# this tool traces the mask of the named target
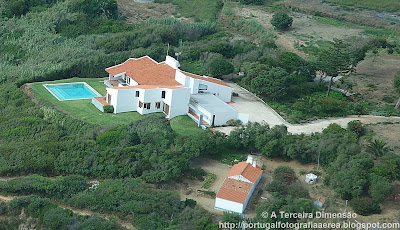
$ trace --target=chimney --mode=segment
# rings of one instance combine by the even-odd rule
[[[252,165],[255,169],[257,166],[256,161],[253,161]]]
[[[165,63],[171,67],[175,69],[178,69],[180,67],[180,63],[174,58],[170,56],[167,55],[166,58]]]
[[[246,163],[253,164],[254,161],[254,157],[252,155],[248,155]]]

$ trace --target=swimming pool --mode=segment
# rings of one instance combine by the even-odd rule
[[[89,99],[94,97],[101,96],[101,95],[85,82],[73,82],[75,83],[71,83],[49,84],[44,84],[43,86],[54,96],[60,101],[68,100]]]

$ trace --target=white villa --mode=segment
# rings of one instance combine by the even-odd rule
[[[216,196],[215,203],[215,208],[220,210],[242,214],[244,213],[248,203],[250,200],[252,195],[262,176],[262,170],[256,163],[256,162],[251,154],[247,159],[247,160],[234,165],[231,169],[227,174],[223,183],[219,191]]]
[[[107,93],[104,97],[96,97],[92,99],[92,103],[100,110],[104,112],[103,105],[112,105],[114,109],[114,113],[118,113],[136,111],[141,114],[146,114],[158,112],[164,112],[169,119],[182,115],[187,115],[197,122],[201,127],[225,125],[229,119],[242,120],[242,123],[246,124],[248,120],[248,114],[239,114],[237,110],[228,105],[231,100],[233,89],[227,84],[221,80],[214,78],[192,74],[179,69],[180,63],[172,57],[167,56],[165,61],[159,63],[147,56],[139,58],[130,58],[123,63],[106,69],[109,74],[109,79],[105,81]]]

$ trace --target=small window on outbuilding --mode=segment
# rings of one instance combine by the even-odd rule
[[[158,109],[160,109],[160,106],[161,102],[156,102],[155,104],[155,108]]]
[[[140,93],[139,91],[136,91],[136,95],[134,96],[139,97]]]
[[[162,91],[161,95],[162,96],[160,97],[165,99],[166,95],[166,91]]]
[[[145,103],[144,106],[144,108],[149,109],[150,109],[151,103]]]

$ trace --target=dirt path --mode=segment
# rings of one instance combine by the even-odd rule
[[[108,215],[95,212],[87,210],[79,209],[75,208],[62,204],[52,201],[50,202],[62,208],[71,210],[74,213],[78,215],[90,216],[91,215],[98,215],[106,219],[106,220],[110,220],[110,216]],[[133,230],[137,230],[131,223],[118,219],[118,222],[119,224],[127,229]],[[0,195],[0,201],[8,202],[16,198],[25,197],[23,196],[8,196]]]
[[[310,134],[318,132],[322,132],[323,129],[327,128],[330,124],[335,123],[345,128],[349,122],[355,120],[359,120],[365,124],[373,124],[385,122],[398,123],[400,122],[400,117],[387,117],[367,115],[353,116],[349,116],[341,118],[333,118],[321,119],[305,124],[291,124],[283,119],[278,113],[260,99],[258,98],[252,93],[233,83],[228,83],[240,96],[232,98],[235,103],[229,104],[241,113],[245,113],[249,114],[249,121],[252,122],[266,123],[271,127],[278,125],[283,125],[287,126],[290,133],[297,134]],[[217,127],[216,130],[229,134],[235,127]]]

